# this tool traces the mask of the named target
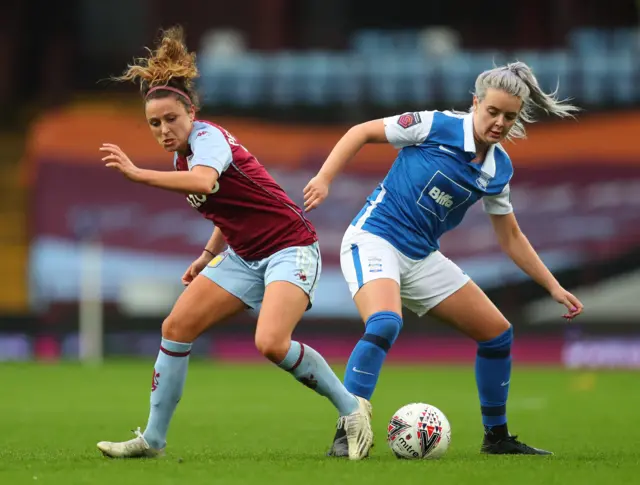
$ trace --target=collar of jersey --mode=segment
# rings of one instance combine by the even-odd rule
[[[468,113],[463,118],[464,144],[464,151],[476,155],[476,148],[473,131],[473,113]],[[485,160],[480,168],[475,164],[470,164],[474,167],[478,168],[489,177],[494,178],[496,173],[495,150],[495,144],[491,144],[485,157]]]

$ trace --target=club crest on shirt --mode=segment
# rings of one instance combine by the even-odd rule
[[[207,266],[213,268],[214,268],[220,265],[225,258],[227,257],[227,253],[221,253],[216,256],[209,262]]]
[[[399,116],[397,122],[400,126],[406,129],[417,124],[421,122],[420,116],[418,112],[412,113],[405,113]]]
[[[476,179],[476,183],[481,190],[486,190],[491,178],[489,175],[484,172],[481,172],[480,176]]]

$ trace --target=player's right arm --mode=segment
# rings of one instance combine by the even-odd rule
[[[371,143],[389,143],[398,149],[411,145],[417,145],[423,143],[429,135],[433,118],[433,112],[424,111],[408,113],[370,121],[353,126],[338,142],[333,149],[318,173],[307,185],[304,190],[304,202],[305,210],[310,211],[317,207],[327,197],[329,186],[337,175],[352,158],[361,150],[364,145]]]

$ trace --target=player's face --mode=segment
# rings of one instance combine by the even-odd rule
[[[516,121],[522,105],[522,100],[518,97],[497,89],[487,89],[485,98],[481,101],[474,97],[474,129],[476,138],[483,143],[494,144],[500,142],[506,137]]]
[[[188,145],[188,138],[192,128],[195,112],[193,108],[187,110],[185,106],[173,96],[161,98],[148,100],[145,107],[147,120],[153,135],[161,146],[168,152],[185,151]]]

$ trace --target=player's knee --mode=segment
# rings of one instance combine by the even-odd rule
[[[478,350],[477,352],[480,357],[491,358],[505,358],[509,356],[513,342],[513,328],[509,323],[502,333],[485,340],[478,341]]]
[[[399,334],[403,325],[402,317],[398,313],[387,311],[381,311],[370,316],[366,323],[366,330],[363,339],[371,342],[381,347],[386,351],[393,345]]]
[[[285,358],[291,344],[290,338],[285,338],[281,335],[273,333],[261,332],[257,332],[255,338],[255,345],[259,352],[268,359],[276,364],[282,362]]]
[[[173,315],[169,315],[164,321],[162,325],[162,337],[168,340],[179,342],[192,342],[196,336],[191,334],[189,328],[179,322]]]
[[[492,340],[497,338],[508,333],[512,337],[513,333],[511,324],[505,319],[504,320],[498,321],[490,325],[488,325],[479,332],[479,337],[476,339],[479,343]]]

